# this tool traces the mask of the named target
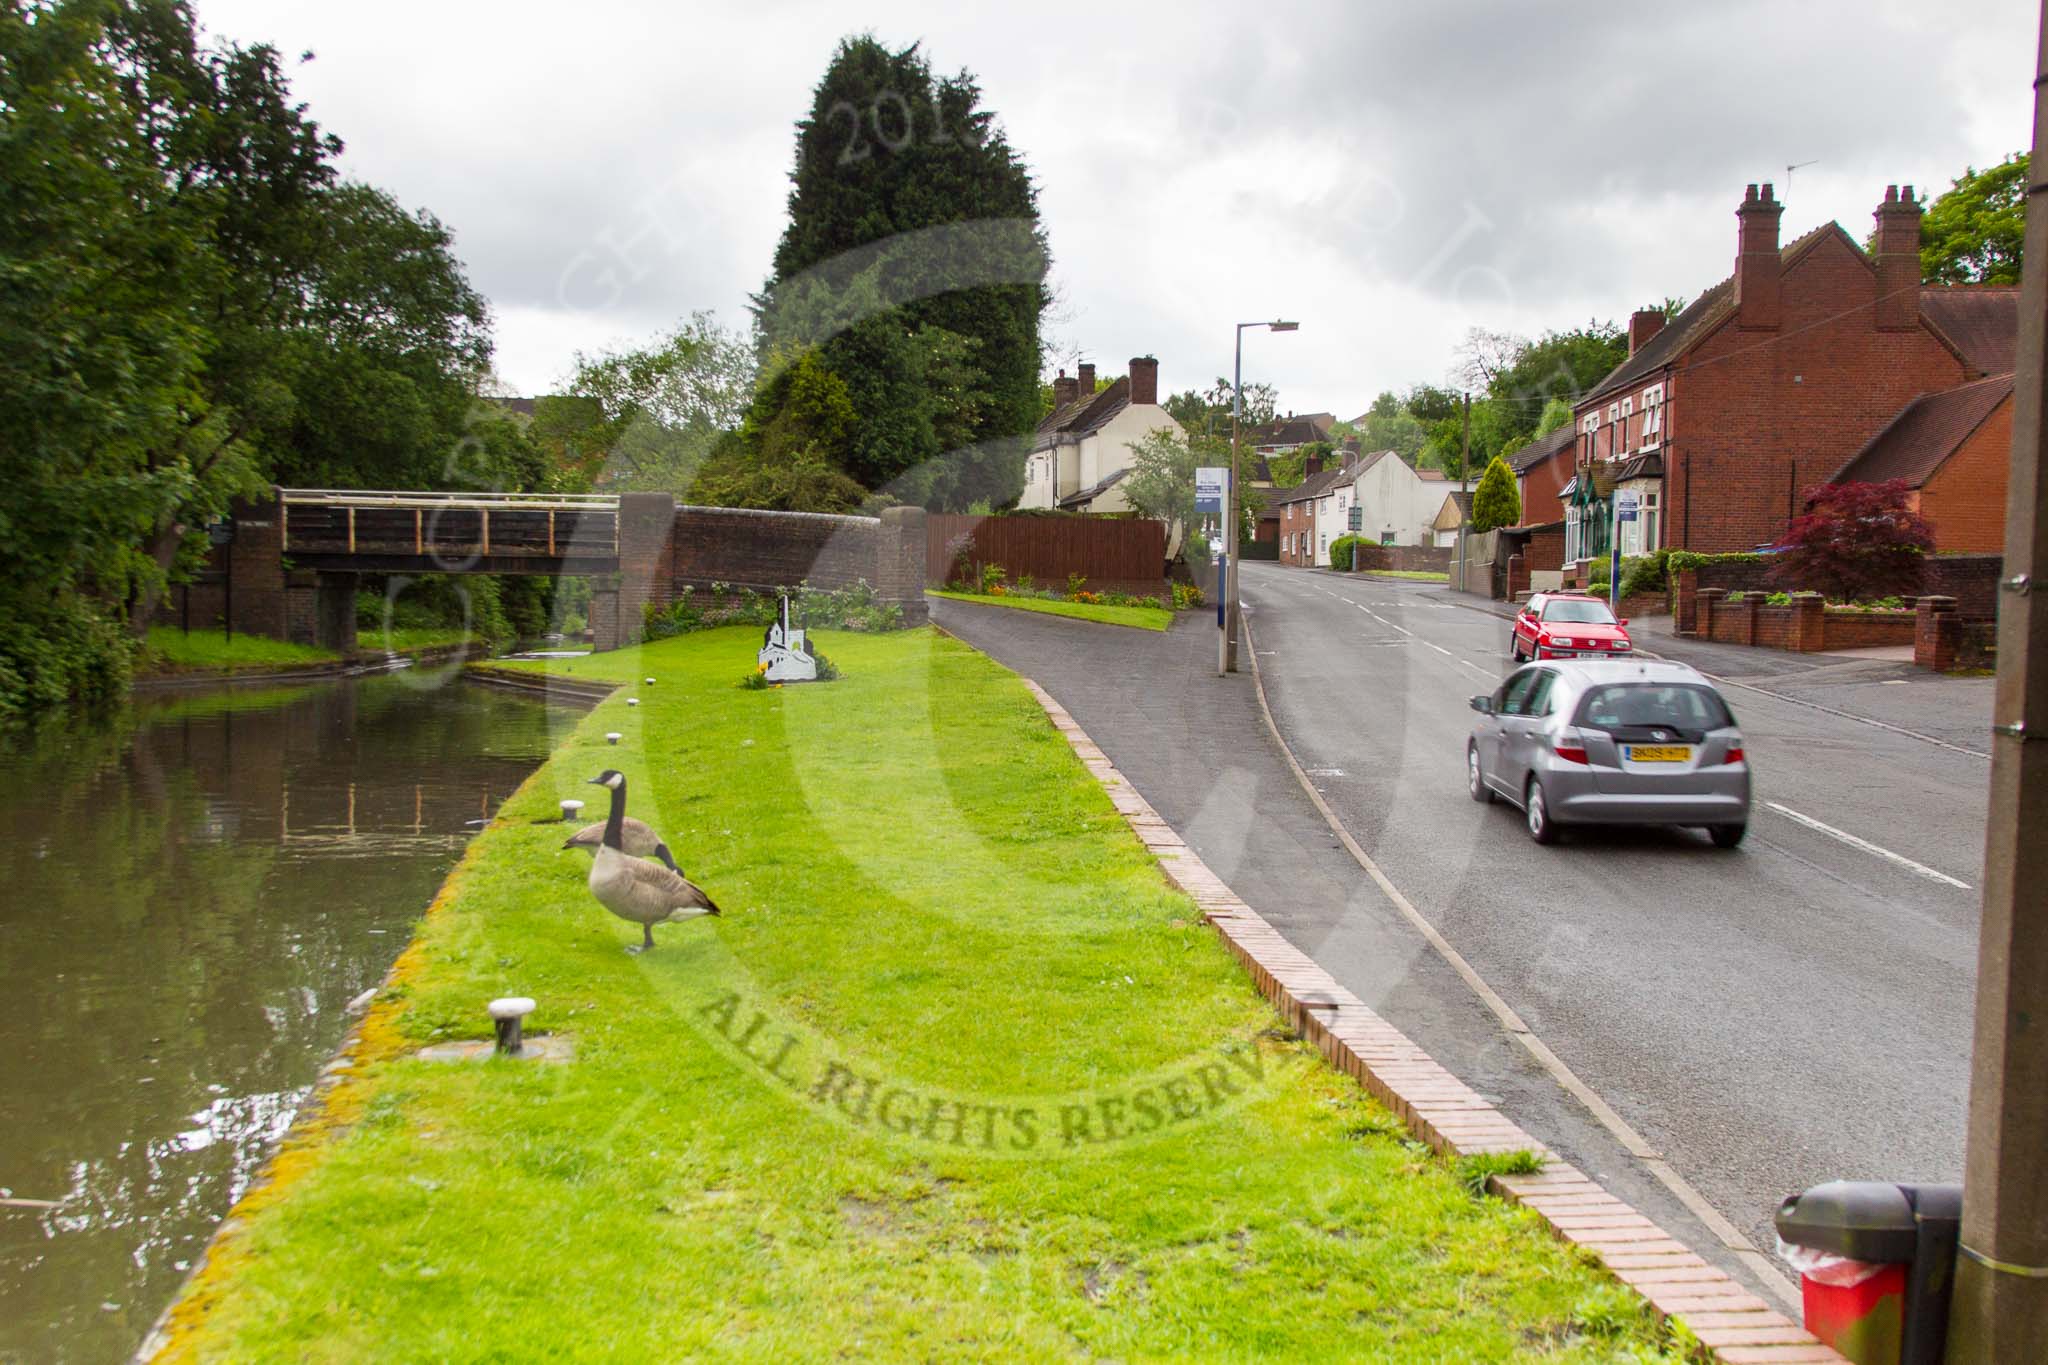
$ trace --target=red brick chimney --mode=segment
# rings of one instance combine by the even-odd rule
[[[1077,388],[1079,397],[1083,399],[1091,398],[1096,391],[1096,366],[1091,362],[1085,362],[1078,365],[1078,373]]]
[[[1315,476],[1323,472],[1323,457],[1318,453],[1311,453],[1305,457],[1304,472],[1304,478]]]
[[[1887,187],[1885,199],[1875,212],[1876,304],[1876,324],[1879,330],[1907,330],[1916,327],[1919,315],[1921,210],[1910,183],[1901,191],[1897,185]]]
[[[1157,386],[1158,362],[1154,357],[1133,357],[1129,363],[1130,396],[1129,401],[1132,406],[1156,405],[1158,401]]]
[[[1074,402],[1078,393],[1078,381],[1068,377],[1062,368],[1053,383],[1055,410],[1063,408]]]
[[[1662,330],[1667,320],[1661,309],[1636,310],[1631,316],[1628,331],[1628,355],[1633,356],[1656,335]]]
[[[1775,198],[1772,184],[1749,185],[1738,212],[1739,250],[1734,280],[1738,327],[1748,329],[1776,329],[1781,323],[1780,279],[1782,267],[1779,239],[1782,206]]]

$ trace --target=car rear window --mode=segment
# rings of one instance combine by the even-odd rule
[[[1541,617],[1544,622],[1590,624],[1614,624],[1615,619],[1606,604],[1586,599],[1555,599],[1545,604]]]
[[[1723,699],[1709,687],[1691,684],[1662,684],[1636,682],[1596,686],[1587,693],[1574,724],[1611,731],[1661,727],[1679,730],[1702,731],[1728,727],[1734,722]]]

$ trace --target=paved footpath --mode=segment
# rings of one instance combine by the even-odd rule
[[[1542,1067],[1368,877],[1335,836],[1269,735],[1250,672],[1217,678],[1213,614],[1185,613],[1168,632],[1158,633],[937,599],[931,602],[934,623],[1037,683],[1070,712],[1124,775],[1235,893],[1349,989],[1522,1127],[1714,1263],[1782,1304],[1785,1281],[1755,1274],[1758,1258],[1736,1255],[1654,1175],[1649,1164],[1660,1157],[1630,1152]]]

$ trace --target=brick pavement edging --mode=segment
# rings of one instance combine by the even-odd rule
[[[1712,1358],[1733,1365],[1818,1365],[1843,1358],[1576,1168],[1563,1162],[1341,985],[1233,893],[1120,773],[1066,710],[1036,683],[1025,678],[1026,686],[1174,885],[1191,897],[1281,1015],[1331,1062],[1399,1116],[1421,1141],[1448,1157],[1529,1149],[1546,1152],[1544,1167],[1537,1174],[1490,1177],[1491,1191],[1538,1214],[1560,1238],[1589,1253],[1661,1315],[1682,1322],[1707,1347]]]

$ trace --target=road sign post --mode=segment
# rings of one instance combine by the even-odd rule
[[[1637,520],[1640,502],[1639,495],[1634,490],[1617,490],[1614,496],[1614,518],[1610,540],[1610,608],[1618,617],[1619,611],[1621,576],[1621,528],[1624,523],[1631,523]]]

